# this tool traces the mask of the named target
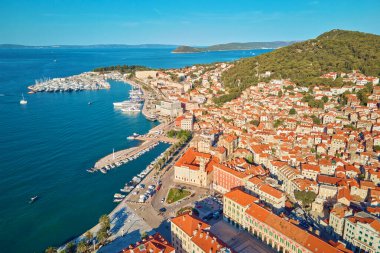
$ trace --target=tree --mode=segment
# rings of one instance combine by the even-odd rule
[[[53,247],[48,247],[45,251],[45,253],[57,253],[57,248]]]
[[[323,96],[322,99],[323,102],[326,103],[328,102],[328,97],[327,96]]]
[[[380,150],[380,146],[379,145],[375,145],[373,148],[375,152],[379,152]]]
[[[65,249],[65,253],[74,253],[75,251],[75,244],[73,242],[69,242],[66,246]]]
[[[277,119],[276,119],[273,125],[275,129],[276,128],[277,128],[283,124],[283,120]]]
[[[104,243],[107,239],[108,238],[108,234],[106,230],[104,229],[100,229],[97,234],[97,236],[96,236],[98,241],[102,244],[104,244]]]
[[[77,246],[77,250],[75,250],[79,253],[85,253],[87,250],[87,243],[86,245],[85,240],[84,242],[83,240],[79,242]]]
[[[93,238],[93,233],[92,235],[91,231],[87,231],[85,234],[85,238],[86,238],[88,242],[92,242],[91,241]]]
[[[251,120],[249,123],[254,125],[257,126],[261,123],[260,122],[259,120]]]
[[[280,98],[284,95],[283,94],[282,90],[279,91],[277,96]]]
[[[297,113],[295,109],[293,108],[292,107],[289,111],[289,115],[295,115]]]
[[[148,235],[146,231],[144,231],[141,235],[141,239],[143,239],[147,237]],[[181,189],[180,188],[180,190],[181,190]]]
[[[321,121],[317,116],[313,115],[311,117],[313,121],[313,123],[318,125],[321,124]]]
[[[99,218],[99,222],[102,229],[103,228],[106,230],[110,229],[110,218],[108,217],[109,216],[105,214],[103,215]]]
[[[301,191],[295,190],[294,193],[295,198],[300,201],[301,201],[303,206],[306,207],[313,203],[316,197],[316,193],[311,191]]]
[[[253,155],[249,154],[251,155],[249,155],[245,158],[248,163],[253,164]]]

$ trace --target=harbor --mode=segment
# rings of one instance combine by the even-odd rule
[[[178,141],[177,139],[166,137],[166,132],[172,125],[172,123],[167,124],[161,124],[150,130],[148,134],[143,135],[139,135],[135,133],[131,136],[126,138],[132,140],[130,139],[138,140],[142,141],[142,144],[138,146],[118,151],[114,151],[110,154],[100,159],[95,163],[94,167],[86,171],[91,172],[99,171],[105,174],[109,170],[118,167],[131,161],[137,158],[143,154],[151,150],[159,144],[159,142],[174,144]]]
[[[100,74],[93,72],[86,72],[78,75],[71,76],[62,78],[55,78],[51,79],[47,78],[38,80],[36,80],[34,85],[28,86],[28,89],[31,91],[28,93],[45,92],[68,92],[77,91],[90,90],[109,89],[110,85],[106,80],[110,78]]]

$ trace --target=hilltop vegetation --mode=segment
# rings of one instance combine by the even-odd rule
[[[201,49],[193,47],[187,46],[180,46],[178,47],[171,52],[174,53],[197,53],[202,52]]]
[[[262,74],[269,70],[272,74],[270,78],[289,78],[298,85],[302,86],[306,86],[323,84],[327,86],[342,86],[343,82],[339,78],[335,81],[328,80],[319,78],[322,74],[333,71],[340,72],[350,72],[354,69],[360,70],[365,75],[380,76],[380,36],[376,35],[359,32],[339,30],[332,30],[321,35],[316,38],[302,42],[296,43],[256,57],[247,58],[237,61],[234,67],[223,73],[222,80],[224,84],[230,92],[229,98],[238,96],[241,91],[252,85],[256,85],[260,81],[267,81],[264,77],[259,80],[257,73]],[[229,100],[227,97],[223,96],[218,99],[224,102]]]
[[[276,42],[255,42],[239,43],[235,43],[219,44],[206,47],[199,47],[181,46],[172,51],[174,53],[195,53],[202,52],[219,51],[240,50],[251,50],[256,49],[273,48],[277,48],[289,45],[295,42],[278,41],[274,41]]]
[[[104,72],[117,71],[123,74],[129,73],[133,75],[137,71],[151,70],[152,69],[144,66],[134,65],[127,66],[129,65],[116,65],[114,66],[102,67],[96,68],[92,71],[97,72]]]

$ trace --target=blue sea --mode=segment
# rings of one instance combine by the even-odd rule
[[[35,79],[61,77],[77,74],[99,67],[119,64],[140,65],[157,68],[169,68],[189,66],[194,64],[230,61],[271,51],[262,50],[213,52],[194,54],[171,54],[168,48],[141,49],[131,48],[110,48],[84,49],[46,48],[44,49],[0,49],[0,242],[1,252],[42,252],[49,246],[57,246],[82,233],[97,223],[98,218],[103,214],[108,213],[114,208],[113,195],[128,181],[142,170],[162,152],[167,148],[168,144],[161,144],[141,157],[106,174],[97,173],[91,174],[86,172],[99,158],[116,150],[122,149],[137,145],[138,141],[130,141],[125,138],[133,133],[146,133],[156,124],[145,119],[141,114],[133,115],[125,115],[113,109],[113,102],[127,99],[130,86],[126,84],[112,81],[110,90],[74,92],[70,93],[40,93],[27,95],[27,86],[33,84]],[[28,105],[19,105],[22,92],[28,101]],[[29,199],[36,195],[40,197],[33,205],[28,203]],[[90,100],[93,104],[87,105]]]

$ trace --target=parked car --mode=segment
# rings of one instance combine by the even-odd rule
[[[164,203],[165,199],[165,197],[161,199],[161,203]]]
[[[163,207],[158,210],[161,212],[166,212],[167,209],[164,207]]]

